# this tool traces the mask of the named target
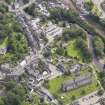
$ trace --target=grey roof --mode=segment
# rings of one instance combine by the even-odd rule
[[[90,83],[92,82],[92,78],[90,74],[86,74],[88,75],[84,75],[76,78],[72,80],[67,81],[63,83],[61,89],[64,91],[68,91],[79,87]]]
[[[87,84],[92,82],[92,79],[90,74],[88,75],[84,75],[76,78],[75,81],[76,85],[79,86]]]
[[[74,80],[70,80],[62,84],[62,90],[65,91],[71,90],[75,88],[76,86],[74,82]]]
[[[74,101],[74,103],[73,101],[71,105],[80,105],[78,101]]]

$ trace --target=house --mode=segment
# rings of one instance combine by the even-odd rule
[[[78,87],[91,83],[92,81],[91,75],[90,74],[88,75],[84,75],[76,78],[75,81],[75,82]]]
[[[63,89],[63,92],[69,91],[75,88],[76,88],[76,86],[74,82],[74,80],[69,80],[71,81],[66,81],[66,82],[62,84],[61,89],[62,91]]]
[[[104,97],[100,99],[99,100],[100,105],[105,105],[105,98]]]
[[[39,4],[38,5],[40,9],[39,11],[44,15],[47,16],[51,15],[50,14],[45,6],[46,5]]]
[[[61,85],[61,90],[64,92],[72,90],[76,88],[78,88],[84,85],[86,85],[92,82],[92,79],[90,74],[86,74],[88,75],[82,75],[84,76],[77,77],[71,80],[67,81]]]
[[[31,20],[31,24],[33,28],[38,29],[38,26],[37,26],[40,21],[40,18],[36,18],[36,19]]]
[[[48,38],[49,37],[53,37],[54,39],[55,36],[59,36],[60,35],[61,37],[63,30],[63,28],[61,27],[56,26],[58,25],[51,23],[53,22],[49,22],[47,25],[47,27],[44,27],[45,32]]]
[[[0,71],[3,73],[7,74],[11,73],[10,65],[7,63],[5,63],[0,66]]]
[[[37,75],[36,80],[39,82],[44,80],[44,79],[43,75],[39,74],[41,75]]]
[[[17,75],[11,74],[6,74],[6,79],[11,80],[19,81],[19,77]]]
[[[59,64],[56,66],[58,71],[65,72],[65,69],[63,65]]]
[[[80,71],[81,67],[79,64],[75,64],[77,65],[72,65],[70,69],[70,72],[73,73]]]
[[[6,75],[5,73],[0,72],[0,80],[5,79]]]

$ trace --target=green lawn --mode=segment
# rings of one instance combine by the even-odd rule
[[[81,53],[82,54],[78,49],[77,51],[76,44],[76,40],[72,40],[74,41],[70,41],[68,44],[67,48],[66,48],[68,56],[72,57],[76,57],[80,59],[81,61],[82,59]]]
[[[7,46],[8,37],[4,39],[2,43],[0,43],[0,48],[3,48]]]
[[[49,80],[50,91],[53,93],[55,93],[55,90],[59,89],[61,84],[62,83],[67,80],[69,80],[73,78],[70,76],[61,76],[59,77],[58,77],[50,81]]]
[[[97,82],[93,77],[93,82],[90,84],[79,88],[65,93],[62,93],[60,89],[62,83],[67,80],[70,80],[72,78],[69,76],[65,76],[67,77],[62,76],[57,78],[56,78],[50,81],[49,82],[49,90],[55,97],[56,95],[56,97],[59,101],[63,103],[63,105],[66,105],[72,101],[72,96],[75,96],[75,99],[82,97],[84,95],[86,95],[98,89],[100,87],[97,86]],[[84,94],[81,92],[85,91]]]

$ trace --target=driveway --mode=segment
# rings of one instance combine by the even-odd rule
[[[97,92],[98,91],[94,92],[86,96],[81,98],[78,100],[80,104],[81,105],[94,105],[100,98],[105,97],[105,93],[104,95],[99,97],[98,95],[97,97]]]

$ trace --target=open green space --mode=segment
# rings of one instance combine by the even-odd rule
[[[66,49],[67,51],[68,56],[72,57],[76,57],[80,59],[81,61],[82,57],[81,54],[83,53],[77,49],[76,46],[76,40],[71,40],[73,41],[70,41]]]
[[[8,38],[7,36],[0,44],[0,48],[3,48],[7,46]]]
[[[54,93],[54,95],[56,90],[57,92],[59,88],[60,90],[60,86],[64,81],[72,79],[72,77],[70,76],[62,76],[58,77],[50,81],[49,82],[49,87],[50,85],[49,91],[50,89],[51,93]]]
[[[69,80],[72,78],[69,76],[61,76],[59,77],[58,77],[54,79],[49,81],[49,90],[55,97],[56,98],[64,105],[66,105],[71,102],[75,99],[77,99],[88,94],[97,90],[98,88],[99,90],[99,86],[97,84],[96,78],[95,80],[93,76],[93,82],[92,83],[85,86],[83,86],[77,89],[71,90],[73,91],[65,92],[65,93],[61,91],[61,85],[64,81]]]

